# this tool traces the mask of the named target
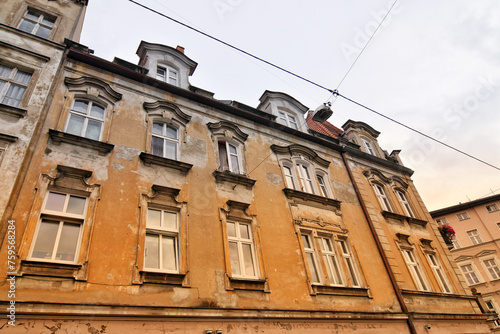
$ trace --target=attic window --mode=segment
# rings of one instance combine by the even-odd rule
[[[157,66],[156,80],[157,79],[166,82],[173,85],[178,86],[178,72],[174,69],[169,67]]]
[[[291,113],[283,111],[279,111],[278,123],[282,124],[286,126],[297,130],[298,128],[297,122],[295,116],[294,117]]]

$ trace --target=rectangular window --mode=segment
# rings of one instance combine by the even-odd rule
[[[1,103],[7,105],[15,107],[19,107],[20,105],[32,76],[32,74],[14,67],[0,65],[0,99]]]
[[[413,212],[409,202],[405,194],[406,193],[404,193],[400,191],[396,191],[396,193],[401,204],[403,208],[405,214],[410,217],[415,218],[415,216]]]
[[[234,222],[226,222],[227,233],[229,249],[231,272],[234,277],[254,278],[258,278],[259,275],[255,253],[254,244],[254,240],[252,230],[252,226],[250,223]]]
[[[178,84],[178,72],[172,68],[168,67],[157,66],[157,71],[156,78],[159,80],[164,81],[170,84],[177,86]]]
[[[443,292],[448,293],[452,293],[451,286],[445,273],[438,258],[437,258],[435,254],[430,254],[430,252],[427,256],[430,265],[434,272],[435,276],[438,281],[441,288]]]
[[[65,262],[74,263],[78,256],[82,231],[87,204],[87,198],[73,195],[50,191],[45,199],[39,224],[36,229],[35,236],[30,254],[31,259],[55,262]]]
[[[385,193],[384,189],[381,185],[377,184],[373,184],[377,197],[381,205],[383,210],[388,211],[392,211],[389,200],[388,199]]]
[[[442,225],[446,225],[448,224],[447,219],[443,217],[443,218],[436,219],[436,223],[440,226]]]
[[[56,18],[40,12],[29,9],[25,14],[22,19],[19,25],[19,29],[28,33],[44,38],[48,38],[54,26]]]
[[[66,128],[66,132],[71,134],[95,140],[100,140],[101,138],[104,123],[105,113],[105,108],[102,106],[92,101],[82,100],[75,100],[69,114],[68,120]]]
[[[416,285],[418,290],[425,291],[429,290],[426,279],[420,265],[412,250],[403,249],[402,252],[410,272]]]
[[[321,283],[320,277],[320,273],[316,257],[316,253],[315,248],[313,242],[313,238],[308,234],[301,234],[302,243],[307,263],[309,270],[312,283]]]
[[[372,155],[376,155],[374,150],[373,150],[372,146],[370,142],[364,139],[362,139],[362,141],[367,152],[368,153]]]
[[[477,229],[475,229],[466,232],[472,244],[475,245],[483,242],[479,233]]]
[[[286,126],[297,130],[298,129],[298,125],[295,117],[289,113],[288,112],[280,111],[279,112],[278,123],[282,124]]]
[[[309,170],[307,166],[300,164],[296,164],[299,174],[299,176],[302,187],[302,191],[309,193],[314,194],[313,186],[312,181]]]
[[[487,259],[489,260],[484,260],[483,262],[486,268],[492,279],[493,280],[499,279],[500,277],[500,269],[497,264],[495,260],[496,259]]]
[[[462,247],[461,246],[458,239],[456,235],[454,236],[453,236],[452,240],[451,240],[453,244],[454,249],[458,249]]]
[[[471,264],[466,265],[460,266],[461,269],[469,285],[472,285],[480,283],[480,281],[477,276]]]
[[[500,326],[500,321],[498,318],[498,313],[494,304],[493,300],[485,300],[485,303],[489,311],[496,314],[497,319],[494,321],[494,325],[496,326]]]
[[[171,126],[164,123],[154,122],[152,129],[151,154],[175,160],[177,159],[178,143],[178,130]]]
[[[319,186],[320,191],[322,196],[326,197],[330,197],[328,195],[327,186],[324,179],[322,175],[317,174],[317,179]]]
[[[467,212],[465,212],[457,214],[458,220],[461,221],[468,219],[469,219],[469,216]]]
[[[230,143],[226,141],[218,141],[218,149],[220,166],[223,171],[229,171],[237,174],[241,174],[240,163],[240,156],[239,147]]]
[[[144,261],[144,266],[146,270],[176,273],[179,273],[179,230],[177,213],[165,210],[152,208],[148,208],[147,215],[145,244]]]
[[[292,189],[296,189],[296,188],[292,173],[292,169],[291,168],[287,166],[283,166],[284,173],[287,187]]]
[[[357,269],[353,260],[353,259],[350,248],[346,240],[344,240],[340,239],[338,242],[348,271],[349,277],[351,281],[351,285],[355,287],[360,287],[361,285],[358,274],[357,273]]]
[[[331,238],[327,237],[320,237],[319,239],[320,247],[326,267],[329,281],[330,285],[343,286],[343,280],[342,273],[340,269],[338,259]]]
[[[487,205],[486,207],[487,211],[491,213],[492,212],[498,211],[499,209],[497,205],[498,204],[490,204],[492,205]]]

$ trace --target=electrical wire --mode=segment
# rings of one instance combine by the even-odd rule
[[[297,74],[283,68],[266,60],[230,44],[222,40],[173,18],[169,16],[144,5],[132,0],[127,0],[130,2],[156,14],[162,17],[172,21],[184,27],[194,31],[204,36],[220,43],[228,47],[266,64],[282,71],[288,74],[329,92],[335,96],[337,95],[352,103],[372,112],[401,126],[453,150],[488,166],[500,171],[500,168],[452,146],[430,136],[422,132],[404,124],[394,119],[374,110],[339,93],[337,89],[333,90]],[[395,1],[384,18],[379,25],[372,36],[363,49],[364,50],[375,33],[393,8],[397,1]],[[361,54],[361,52],[351,66],[339,85],[343,82],[345,78],[350,71]],[[264,162],[262,160],[252,171]]]

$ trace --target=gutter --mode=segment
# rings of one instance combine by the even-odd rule
[[[417,331],[414,325],[413,320],[413,314],[408,312],[408,309],[405,303],[402,295],[401,290],[397,284],[396,280],[393,273],[388,261],[385,255],[383,248],[372,221],[362,197],[358,187],[348,163],[345,153],[346,151],[344,146],[341,152],[340,152],[350,180],[353,185],[356,194],[361,206],[371,232],[373,236],[379,253],[383,261],[384,266],[389,276],[391,284],[393,288],[403,313],[408,314],[407,323],[411,334],[417,334]]]

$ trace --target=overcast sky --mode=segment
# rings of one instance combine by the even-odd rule
[[[399,0],[340,87],[340,93],[375,110],[500,168],[500,1],[472,0]],[[395,0],[316,0],[312,1],[216,0],[135,0],[143,4],[331,89],[336,89],[349,68]],[[116,56],[134,63],[139,61],[135,53],[141,40],[168,45],[185,47],[185,54],[199,64],[190,81],[192,85],[214,92],[217,99],[235,100],[256,107],[260,96],[266,90],[285,92],[312,109],[332,98],[330,93],[259,62],[125,0],[91,0],[88,7],[81,42],[95,51],[95,55],[110,60]],[[334,113],[329,121],[340,128],[348,119],[366,122],[380,132],[379,143],[386,151],[400,150],[405,165],[415,171],[413,179],[429,211],[500,192],[500,171],[425,138],[339,97],[332,105]]]

